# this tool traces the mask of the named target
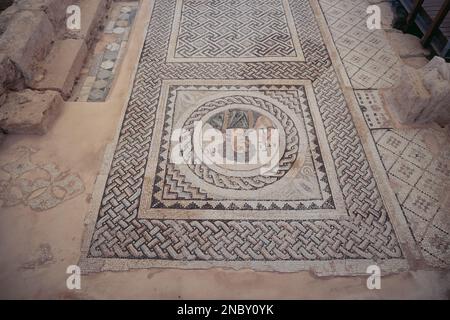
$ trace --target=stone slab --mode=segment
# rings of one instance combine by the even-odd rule
[[[27,82],[31,82],[34,76],[36,65],[45,58],[49,51],[54,38],[54,29],[44,12],[26,11],[21,11],[14,15],[5,31],[0,38],[0,53],[4,54],[12,61],[16,64],[25,77]]]
[[[18,11],[18,10],[17,6],[12,5],[0,13],[0,35],[4,33],[9,23],[12,18]]]
[[[20,134],[42,134],[46,133],[51,125],[58,115],[63,101],[59,93],[52,91],[33,91],[28,89],[20,92],[13,92],[8,95],[5,103],[0,108],[0,128],[7,133]]]
[[[414,68],[419,69],[425,66],[429,61],[429,60],[424,57],[411,57],[407,58],[403,58],[402,61],[405,64]]]
[[[21,76],[19,71],[9,58],[4,54],[0,52],[0,96],[6,93],[7,89],[14,87],[16,87]],[[1,106],[1,99],[0,104]]]
[[[16,0],[14,4],[15,7],[20,10],[25,10],[40,11],[45,13],[50,21],[53,25],[56,30],[64,30],[65,25],[66,11],[67,7],[72,4],[77,2],[73,0]]]
[[[420,57],[424,57],[430,55],[430,50],[423,47],[420,42],[420,39],[414,35],[394,32],[395,33],[387,33],[387,36],[392,47],[397,53],[401,58]]]
[[[416,69],[405,64],[402,69],[401,76],[398,86],[392,89],[384,91],[383,94],[390,111],[400,123],[404,124],[423,123],[427,123],[437,121],[444,124],[450,122],[450,107],[448,103],[450,99],[450,65],[443,58],[435,57],[421,69]]]
[[[44,73],[44,78],[40,81],[35,81],[33,84],[33,88],[43,90],[55,90],[61,93],[66,100],[70,95],[76,79],[78,76],[82,67],[87,54],[87,47],[83,39],[67,39],[58,41],[55,43],[51,51],[47,57],[43,65]]]

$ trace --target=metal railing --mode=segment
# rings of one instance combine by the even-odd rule
[[[439,33],[440,26],[446,17],[450,9],[450,0],[443,0],[439,10],[435,16],[431,17],[431,23],[417,23],[417,17],[421,11],[426,12],[425,8],[423,6],[425,0],[414,0],[415,2],[411,8],[410,1],[403,0],[401,1],[409,13],[407,19],[406,23],[404,27],[404,31],[408,30],[411,26],[415,22],[424,34],[421,40],[422,45],[426,47],[431,44],[438,54],[445,56],[450,55],[450,42],[448,37],[444,48],[436,48],[437,46],[433,45],[433,41]]]

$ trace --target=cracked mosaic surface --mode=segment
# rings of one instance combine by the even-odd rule
[[[19,147],[13,155],[15,159],[8,163],[0,164],[0,207],[10,207],[20,205],[25,205],[36,211],[44,211],[55,207],[62,203],[79,195],[84,191],[84,183],[78,175],[67,171],[62,171],[53,163],[40,164],[33,161],[32,156],[36,151],[25,147]]]
[[[364,268],[372,261],[398,261],[403,259],[403,253],[364,150],[312,8],[309,1],[271,1],[270,5],[283,9],[289,28],[298,38],[305,60],[301,61],[283,60],[293,52],[288,50],[267,62],[265,52],[252,51],[260,61],[240,60],[240,53],[231,61],[212,60],[208,63],[201,62],[177,63],[166,60],[170,47],[179,42],[171,37],[174,24],[181,22],[181,30],[191,30],[187,21],[176,15],[177,5],[194,6],[197,1],[155,1],[146,41],[143,48],[135,83],[122,125],[96,216],[91,225],[82,261],[87,266],[96,264],[93,270],[150,266],[178,266],[182,267],[231,266],[235,262],[243,262],[247,267],[262,261],[265,267],[289,271],[291,263],[300,262],[296,268],[305,269],[312,263],[324,262],[330,268],[339,263],[361,262]],[[227,98],[241,96],[240,111],[266,112],[269,118],[277,108],[290,116],[291,122],[274,117],[272,121],[285,121],[286,136],[299,137],[290,142],[286,139],[283,143],[292,143],[296,154],[305,160],[299,167],[306,164],[315,165],[309,175],[320,180],[310,194],[304,191],[294,192],[292,198],[273,205],[265,193],[270,186],[264,184],[244,201],[236,202],[230,183],[202,176],[202,180],[188,168],[181,169],[169,163],[166,143],[171,131],[170,124],[183,116],[195,115],[205,103],[221,100],[224,107],[232,105]],[[326,207],[311,204],[299,206],[300,201],[311,201],[321,188],[331,194],[334,203],[329,202]],[[294,165],[274,183],[281,188],[290,189],[293,171]],[[233,15],[234,9],[223,8],[219,12],[222,16]],[[224,1],[214,1],[209,4],[211,12]],[[184,92],[187,103],[179,103],[179,90]],[[266,27],[278,33],[280,27],[267,23]],[[248,101],[249,97],[260,99],[257,107]],[[220,48],[219,39],[208,39]],[[231,179],[234,174],[225,170],[223,174]],[[209,213],[199,212],[203,209],[215,209]],[[335,210],[339,218],[334,218],[331,211]],[[275,112],[280,118],[284,113]]]

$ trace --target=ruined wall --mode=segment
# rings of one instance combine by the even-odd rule
[[[400,80],[398,85],[392,89],[386,90],[383,94],[392,115],[402,124],[408,125],[413,124],[422,124],[432,122],[436,122],[442,125],[450,124],[450,63],[446,63],[445,59],[438,57],[434,57],[427,65],[422,68],[418,69],[406,66],[403,67]]]
[[[5,133],[44,133],[49,125],[47,117],[50,113],[53,119],[58,111],[63,100],[68,98],[88,52],[107,12],[112,0],[14,0],[13,4],[0,14],[0,129]],[[66,27],[67,15],[67,7],[74,4],[78,5],[81,10],[81,28],[77,30],[70,30]]]

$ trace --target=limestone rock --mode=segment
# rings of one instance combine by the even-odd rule
[[[8,57],[20,70],[27,82],[32,81],[36,64],[45,58],[51,46],[54,36],[54,32],[53,27],[45,14],[41,12],[27,11],[22,11],[15,14],[12,18],[7,28],[0,38],[0,53]]]
[[[111,1],[109,0],[80,0],[80,8],[82,13],[81,18],[81,31],[68,31],[66,36],[73,38],[84,39],[88,47],[91,46],[99,29],[102,20],[104,16]]]
[[[5,138],[5,134],[0,130],[0,146],[2,144]]]
[[[424,57],[412,57],[408,58],[404,58],[402,59],[403,63],[416,69],[418,69],[422,68],[429,63],[429,60]]]
[[[15,0],[14,5],[20,10],[28,10],[41,11],[45,13],[50,21],[53,25],[56,31],[57,30],[65,27],[66,10],[69,5],[73,4],[77,1],[69,0]]]
[[[0,128],[6,133],[29,134],[43,134],[47,132],[49,128],[60,112],[61,106],[63,101],[59,93],[52,91],[47,91],[41,92],[28,89],[20,92],[12,92],[8,94],[6,101],[0,108]]]
[[[422,47],[421,43],[419,38],[413,35],[401,33],[398,33],[387,33],[388,39],[392,47],[397,53],[401,58],[420,57],[424,57],[430,55],[430,50]]]
[[[428,104],[429,98],[429,94],[423,84],[421,76],[414,68],[407,66],[403,66],[400,79],[399,81],[400,85],[385,92],[385,96],[391,111],[400,123],[407,124],[415,123],[419,114]]]
[[[71,91],[83,65],[85,59],[87,55],[87,48],[83,39],[67,39],[65,40],[57,41],[54,45],[50,53],[47,57],[43,66],[44,72],[44,76],[42,80],[33,83],[32,88],[43,90],[55,90],[61,93],[64,98],[69,98]]]
[[[0,106],[3,105],[3,104],[6,100],[7,94],[5,91],[4,93],[0,95]]]
[[[430,106],[422,113],[421,118],[425,120],[430,119],[434,119],[437,121],[444,123],[450,122],[450,64],[447,64],[443,58],[435,57],[432,61],[423,68],[424,76],[424,85],[431,95]]]
[[[9,7],[2,12],[1,11],[0,18],[0,35],[4,33],[6,30],[8,25],[12,18],[18,11],[18,10],[17,6],[16,6],[12,5],[14,6]]]
[[[421,69],[417,69],[407,66],[403,68],[399,86],[384,92],[383,94],[394,116],[403,124],[422,123],[426,123],[434,121],[441,123],[450,123],[450,64],[447,64],[443,58],[436,57]]]
[[[11,62],[4,54],[0,54],[0,97],[4,95],[7,89],[7,85],[11,76],[15,72],[11,72],[11,67],[12,63]]]
[[[14,88],[16,89],[24,86],[20,84],[21,74],[12,61],[4,54],[0,53],[0,97],[6,93],[7,89]],[[2,103],[1,98],[0,100],[0,106]]]

